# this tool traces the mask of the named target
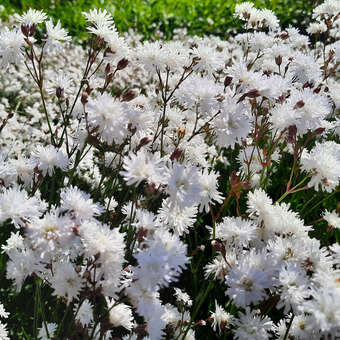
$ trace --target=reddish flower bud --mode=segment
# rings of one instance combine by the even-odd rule
[[[227,87],[231,84],[233,78],[229,76],[226,76],[225,80],[224,81],[224,86]]]
[[[120,60],[117,65],[117,69],[120,70],[125,69],[129,62],[126,58],[124,58]]]

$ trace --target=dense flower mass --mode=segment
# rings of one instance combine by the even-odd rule
[[[0,73],[0,213],[3,273],[12,284],[8,291],[35,291],[32,315],[18,320],[34,320],[33,325],[19,325],[33,339],[181,339],[279,339],[283,340],[338,339],[340,332],[340,232],[339,202],[340,178],[340,55],[340,0],[327,0],[314,9],[306,35],[291,27],[284,30],[273,12],[246,2],[235,5],[235,18],[244,23],[245,33],[231,34],[225,40],[215,37],[189,37],[180,33],[170,41],[144,41],[136,33],[119,34],[109,11],[93,9],[84,13],[89,39],[87,49],[74,44],[61,23],[34,9],[13,17],[0,31],[0,64],[5,71]],[[0,339],[7,339],[16,332],[2,322],[12,311],[0,304]]]

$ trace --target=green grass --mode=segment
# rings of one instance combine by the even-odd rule
[[[13,12],[21,13],[29,8],[42,9],[52,17],[60,19],[64,27],[68,29],[72,36],[84,37],[85,21],[81,13],[91,8],[105,8],[113,15],[118,30],[122,32],[132,28],[143,34],[147,39],[158,31],[163,32],[167,38],[170,38],[174,29],[186,26],[189,35],[198,35],[211,34],[224,36],[229,29],[240,28],[240,24],[232,17],[236,3],[244,2],[240,0],[152,0],[2,0],[2,4],[5,8],[0,16],[5,18]],[[303,29],[314,5],[319,0],[305,0],[301,1],[289,0],[254,0],[255,6],[259,8],[267,8],[273,10],[278,16],[283,27],[294,25]]]

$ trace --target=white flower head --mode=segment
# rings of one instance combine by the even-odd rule
[[[10,30],[9,31],[7,27],[0,32],[0,53],[1,61],[0,65],[5,68],[11,63],[15,64],[19,64],[19,63],[23,58],[23,48],[25,43],[23,34],[19,31],[14,30]]]
[[[55,26],[53,25],[53,21],[51,20],[47,22],[46,23],[47,39],[45,39],[45,44],[44,49],[47,50],[60,49],[62,42],[70,41],[72,37],[68,36],[68,32],[65,29],[61,28],[61,24],[59,20]]]
[[[18,16],[18,19],[20,23],[25,24],[30,26],[36,24],[43,23],[47,18],[47,16],[43,11],[29,8],[29,10],[24,13],[20,16]]]
[[[45,323],[47,324],[43,324],[41,328],[39,328],[38,338],[41,340],[51,340],[54,336],[55,332],[58,327],[58,325],[54,323]]]

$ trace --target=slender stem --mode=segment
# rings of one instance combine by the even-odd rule
[[[205,299],[212,288],[214,284],[212,280],[211,280],[208,286],[205,290],[199,301],[197,306],[192,315],[189,323],[182,337],[182,340],[184,340],[186,336],[189,331],[192,324],[202,305],[205,300]],[[179,339],[180,335],[176,338],[176,340]]]
[[[162,156],[163,153],[163,141],[164,137],[165,121],[166,110],[168,101],[167,96],[167,92],[169,76],[170,71],[171,70],[167,69],[166,80],[165,87],[162,88],[163,109],[163,111],[161,121],[161,145],[160,150]]]
[[[33,328],[33,336],[35,340],[37,340],[38,332],[37,334],[38,324],[38,306],[39,304],[38,299],[39,295],[38,293],[38,289],[37,278],[35,281],[35,289],[34,306],[34,311]]]
[[[39,87],[41,97],[44,110],[46,121],[47,119],[47,122],[50,134],[51,134],[51,141],[53,145],[53,146],[57,146],[56,145],[55,141],[54,136],[50,122],[49,117],[46,106],[43,92],[42,87],[43,86]]]
[[[277,201],[277,203],[281,202],[285,197],[292,193],[302,190],[304,190],[304,188],[302,188],[296,189],[304,182],[306,182],[304,181],[310,177],[308,176],[307,176],[302,179],[304,180],[302,180],[295,186],[291,189],[287,190]]]
[[[310,209],[305,213],[302,215],[304,216],[310,211],[312,211],[321,204],[325,201],[330,198],[334,195],[340,191],[340,189],[336,190],[326,197],[318,202]]]
[[[291,327],[295,316],[293,313],[289,323],[283,339],[284,340],[288,339],[287,338]]]
[[[64,124],[64,128],[62,134],[60,138],[59,145],[59,147],[61,147],[63,140],[63,136],[65,133],[66,143],[66,149],[68,157],[70,157],[70,153],[68,140],[67,127],[68,121],[67,121],[62,108],[60,100],[58,100],[58,103],[63,120]]]

